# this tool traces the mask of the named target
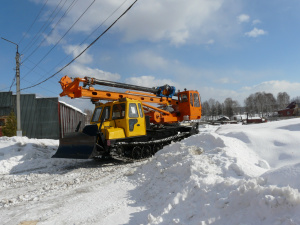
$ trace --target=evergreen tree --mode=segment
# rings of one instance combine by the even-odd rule
[[[5,124],[5,125],[2,130],[4,136],[10,137],[15,136],[16,136],[17,126],[17,121],[15,115],[13,111],[12,110],[10,114],[7,118],[7,120]]]

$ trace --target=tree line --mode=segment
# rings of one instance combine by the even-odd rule
[[[231,117],[238,114],[243,114],[246,112],[253,115],[258,114],[262,116],[267,115],[270,113],[276,112],[281,109],[284,109],[290,102],[290,96],[285,92],[279,92],[276,99],[272,93],[261,92],[257,92],[249,95],[244,101],[244,105],[242,107],[238,101],[231,98],[226,98],[224,102],[222,103],[212,98],[202,103],[202,115],[212,119],[215,117],[223,115],[226,116]],[[294,101],[300,100],[300,97],[297,97],[291,100]]]

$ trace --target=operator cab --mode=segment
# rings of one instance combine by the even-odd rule
[[[146,135],[146,126],[145,117],[142,105],[139,101],[126,98],[118,101],[108,102],[109,103],[99,105],[95,108],[90,124],[97,124],[99,129],[99,127],[102,122],[101,130],[105,135],[106,139],[115,139],[140,136]]]
[[[198,91],[184,91],[178,93],[178,104],[180,115],[180,121],[185,120],[187,116],[189,117],[188,120],[193,120],[200,119],[201,117],[201,106],[200,97]]]

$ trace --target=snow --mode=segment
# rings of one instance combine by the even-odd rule
[[[59,101],[59,103],[63,104],[69,107],[70,108],[74,109],[74,110],[79,112],[85,115],[87,114],[85,113],[81,110],[80,109],[75,107],[72,105],[66,103],[62,101]]]
[[[247,125],[233,124],[218,126],[203,125],[200,129],[200,133],[176,143],[171,144],[158,152],[151,158],[142,162],[128,164],[115,161],[98,162],[91,160],[55,159],[51,158],[58,146],[58,140],[30,139],[23,137],[0,137],[0,216],[2,224],[18,224],[29,221],[33,224],[148,224],[220,224],[224,225],[241,224],[300,224],[300,138],[300,119],[289,120]]]

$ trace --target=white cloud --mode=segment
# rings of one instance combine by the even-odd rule
[[[242,23],[249,22],[250,18],[250,16],[246,14],[242,14],[238,16],[237,19],[239,23]]]
[[[124,40],[130,42],[138,40],[147,40],[154,42],[165,41],[174,45],[181,45],[189,42],[205,44],[212,37],[220,39],[233,35],[238,31],[239,27],[233,26],[236,14],[241,10],[241,3],[237,0],[197,0],[199,1],[189,0],[184,1],[180,0],[166,1],[156,0],[137,2],[131,10],[114,26],[113,31],[122,31]],[[76,25],[72,28],[71,32],[89,33],[99,26],[110,14],[123,3],[119,0],[105,0],[101,1],[96,1]],[[88,6],[92,1],[78,1],[72,8],[57,28],[62,32],[68,29]],[[133,1],[128,1],[111,17],[105,22],[105,26],[109,26]],[[46,4],[52,8],[56,7],[59,1],[50,1]],[[66,10],[70,3],[66,3],[63,10]]]
[[[214,80],[214,82],[219,83],[225,84],[234,83],[239,83],[235,80],[233,80],[227,77],[223,77],[225,78],[222,78]]]
[[[71,77],[84,77],[86,76],[95,78],[99,79],[108,80],[114,81],[115,80],[119,80],[121,75],[108,72],[95,68],[91,68],[87,66],[85,66],[79,63],[73,63],[64,70],[67,75]]]
[[[255,20],[253,20],[252,23],[254,25],[261,23],[261,21],[257,19]]]
[[[215,40],[211,39],[208,41],[207,40],[207,44],[211,45],[215,43]]]
[[[221,38],[226,35],[235,33],[233,26],[233,18],[232,14],[236,12],[239,7],[238,1],[232,0],[227,1],[219,0],[200,0],[196,1],[192,0],[183,1],[179,0],[169,1],[151,0],[153,1],[145,1],[134,7],[131,13],[132,16],[128,16],[121,21],[118,28],[125,33],[125,41],[133,41],[141,39],[145,40],[146,39],[153,42],[164,41],[164,40],[168,41],[172,44],[177,45],[184,44],[188,42],[206,44],[208,38],[213,36],[216,37]]]
[[[261,92],[263,91],[272,93],[275,95],[280,92],[286,92],[292,97],[294,97],[300,95],[299,93],[300,87],[300,83],[296,83],[283,80],[279,81],[280,80],[274,80],[270,81],[266,81],[254,86],[247,86],[242,88],[241,91],[243,92],[247,92],[251,91],[252,92],[256,92],[260,91]]]
[[[267,32],[261,29],[259,29],[255,27],[254,29],[249,32],[246,32],[245,35],[249,37],[253,37],[255,38],[262,35],[266,35],[267,33]]]
[[[300,87],[300,83],[295,83],[283,80],[271,80],[273,81],[268,81],[252,86],[245,86],[238,90],[232,90],[219,88],[207,87],[199,87],[198,89],[203,100],[204,101],[210,99],[208,98],[212,98],[222,102],[228,97],[230,97],[235,100],[238,100],[241,105],[245,104],[244,103],[244,100],[251,94],[253,94],[257,92],[263,92],[272,93],[276,99],[278,93],[281,92],[287,92],[290,96],[292,98],[300,95],[299,92]]]
[[[139,52],[134,55],[133,54],[132,60],[137,64],[145,66],[151,69],[162,69],[167,68],[169,64],[168,60],[164,59],[162,56],[160,56],[149,50],[144,50],[146,51]]]
[[[178,86],[176,83],[171,80],[167,79],[158,79],[153,76],[141,76],[139,77],[133,77],[127,78],[125,82],[128,83],[145,87],[151,87],[162,86],[166,84],[170,85],[171,86]]]
[[[61,39],[61,35],[60,35],[59,31],[55,30],[49,35],[43,34],[43,38],[46,40],[42,42],[44,43],[42,44],[49,45],[54,45]],[[61,43],[65,43],[65,40],[62,39],[60,42]]]
[[[89,45],[85,44],[80,46],[78,45],[69,45],[63,46],[63,48],[66,54],[74,56],[73,57],[73,58],[79,55],[79,54]],[[87,51],[80,56],[80,57],[76,59],[76,61],[83,64],[87,64],[92,62],[93,60],[92,56],[91,55],[87,53]]]

